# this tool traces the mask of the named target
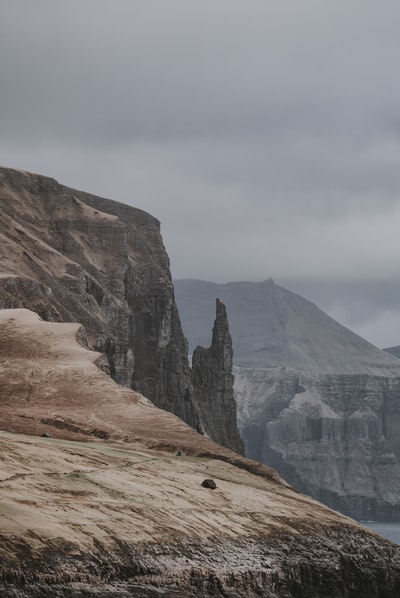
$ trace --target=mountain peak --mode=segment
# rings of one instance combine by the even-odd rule
[[[400,375],[400,362],[394,357],[384,352],[337,322],[308,300],[274,283],[271,278],[262,282],[241,282],[222,284],[185,280],[175,280],[175,293],[185,334],[193,345],[204,344],[206,331],[212,318],[212,305],[218,295],[227,307],[233,341],[234,363],[239,366],[265,368],[284,366],[315,373],[335,373],[346,374],[365,373],[377,375]]]

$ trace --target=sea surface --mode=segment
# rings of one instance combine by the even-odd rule
[[[367,527],[378,533],[391,541],[400,545],[400,522],[382,522],[362,521],[361,523]]]

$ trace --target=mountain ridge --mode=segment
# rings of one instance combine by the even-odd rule
[[[391,347],[387,347],[382,349],[384,351],[396,357],[396,358],[400,358],[400,346],[395,346]]]
[[[221,285],[189,281],[184,295],[181,284],[176,280],[177,298],[186,334],[198,342],[196,323],[202,332],[206,328],[208,306],[215,292],[225,300],[229,314],[234,350],[239,351],[234,360],[234,391],[238,409],[238,422],[247,455],[273,467],[295,487],[353,518],[364,520],[398,521],[400,514],[400,360],[381,351],[332,320],[313,304],[297,295],[279,287],[270,280],[263,283],[233,283]],[[271,349],[260,354],[257,349],[260,345]]]
[[[246,367],[269,368],[284,366],[316,373],[369,373],[375,375],[400,375],[400,364],[393,358],[333,319],[310,301],[274,283],[271,279],[261,282],[233,282],[221,284],[193,279],[174,279],[175,295],[179,306],[183,329],[193,345],[204,343],[204,322],[209,316],[210,302],[214,295],[222,298],[227,306],[233,343],[235,365]]]

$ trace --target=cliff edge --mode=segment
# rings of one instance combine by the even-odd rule
[[[222,297],[229,311],[234,348],[235,399],[238,405],[238,420],[247,455],[272,466],[292,484],[302,491],[354,518],[368,520],[399,521],[400,514],[400,359],[381,351],[322,312],[316,305],[268,280],[260,283],[242,282],[223,284],[187,280],[175,282],[180,311],[185,329],[191,342],[198,342],[203,336],[210,309],[216,295]]]
[[[95,365],[99,355],[77,343],[82,337],[79,324],[46,322],[26,309],[0,310],[0,402],[1,412],[0,595],[5,597],[22,598],[101,596],[105,598],[136,596],[151,598],[157,596],[247,598],[294,598],[299,595],[314,598],[398,598],[400,591],[400,548],[312,499],[296,492],[271,469],[244,458],[200,435],[171,413],[158,409],[142,396],[116,383]],[[203,480],[213,478],[216,489],[203,487]]]
[[[172,412],[197,430],[207,430],[212,437],[213,415],[196,403],[188,359],[187,343],[182,331],[169,268],[169,260],[161,238],[159,221],[142,210],[63,186],[53,179],[39,175],[0,167],[0,308],[28,308],[39,314],[44,320],[60,322],[79,322],[86,331],[88,346],[103,353],[107,358],[109,372],[116,382],[138,391],[160,407]],[[234,435],[226,438],[228,447],[237,444],[236,423],[228,419],[232,414],[220,412],[221,424]]]

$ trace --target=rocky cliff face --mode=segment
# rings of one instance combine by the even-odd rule
[[[172,412],[197,429],[206,428],[212,414],[200,409],[194,399],[187,353],[187,343],[182,331],[169,269],[169,262],[160,234],[159,222],[144,211],[62,186],[53,179],[0,167],[0,308],[24,307],[34,310],[45,320],[79,322],[86,330],[89,346],[107,355],[111,375],[119,383],[138,390],[162,408]],[[231,422],[226,421],[227,428],[233,429]]]
[[[129,388],[119,385],[94,365],[99,356],[76,342],[81,330],[78,324],[43,322],[32,311],[20,310],[0,310],[0,453],[1,457],[0,552],[0,595],[5,598],[128,597],[165,597],[282,598],[359,598],[397,598],[400,594],[400,548],[318,502],[295,491],[271,469],[243,457],[203,437],[172,414],[158,408]],[[204,488],[203,479],[213,478],[216,489]]]
[[[199,346],[194,350],[192,358],[192,377],[196,402],[199,407],[201,421],[207,422],[207,426],[204,431],[209,436],[224,446],[226,446],[239,453],[244,453],[243,443],[237,430],[236,417],[236,405],[233,388],[234,378],[232,372],[232,343],[225,306],[220,300],[216,298],[216,317],[213,329],[211,346],[207,349]],[[230,422],[230,428],[226,428],[226,422]],[[207,415],[212,413],[212,419]]]
[[[355,530],[351,534],[348,529],[339,527],[314,535],[300,531],[297,535],[274,535],[262,539],[253,537],[239,540],[222,538],[211,541],[194,539],[138,545],[127,541],[120,542],[111,548],[99,545],[92,551],[81,552],[78,545],[73,543],[61,545],[54,541],[33,555],[22,544],[16,553],[19,563],[25,561],[25,567],[6,560],[0,570],[0,591],[3,598],[82,598],[87,597],[118,598],[156,598],[160,596],[171,598],[296,598],[305,596],[315,598],[398,598],[400,591],[400,557],[398,548]]]
[[[216,292],[226,301],[230,316],[230,325],[234,342],[235,365],[263,365],[263,367],[235,367],[235,396],[239,410],[239,426],[248,456],[275,467],[282,476],[302,491],[355,518],[377,520],[398,520],[400,516],[400,455],[399,450],[400,424],[400,361],[395,357],[381,351],[335,322],[310,302],[276,285],[271,280],[261,283],[232,283],[221,285],[199,281],[176,281],[176,288],[184,325],[189,338],[197,340],[208,319],[207,310]]]
[[[283,366],[321,374],[345,374],[400,375],[400,362],[391,355],[382,351],[334,320],[308,300],[276,284],[271,279],[261,282],[235,282],[220,284],[196,280],[174,280],[175,292],[184,331],[192,347],[206,342],[207,322],[211,321],[213,305],[216,297],[220,297],[227,307],[231,332],[233,340],[234,364],[243,367],[270,368]]]
[[[236,396],[239,408],[239,423],[248,455],[274,467],[291,483],[302,491],[355,518],[367,520],[399,520],[400,513],[400,379],[365,375],[312,375],[284,368],[265,370],[235,368]]]

